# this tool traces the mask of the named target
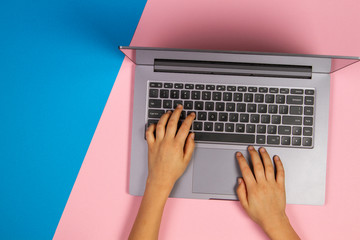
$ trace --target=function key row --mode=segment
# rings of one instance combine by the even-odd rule
[[[152,88],[165,88],[186,89],[207,90],[228,91],[249,92],[272,93],[290,94],[303,95],[305,91],[305,95],[314,95],[314,92],[315,93],[313,89],[300,89],[278,88],[258,87],[248,86],[250,87],[242,86],[220,85],[215,85],[195,84],[173,83],[167,83],[157,82],[150,82],[149,86]]]

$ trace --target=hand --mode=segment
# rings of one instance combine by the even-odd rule
[[[146,137],[148,145],[148,181],[157,185],[172,189],[173,185],[186,169],[192,155],[195,146],[194,139],[194,133],[188,134],[192,123],[195,118],[195,113],[191,113],[185,120],[176,134],[179,119],[183,107],[180,104],[173,112],[169,111],[161,117],[159,121],[156,125],[156,139],[154,135],[155,125],[151,125],[146,132]]]
[[[265,148],[261,147],[260,150],[261,158],[252,145],[248,149],[250,154],[253,166],[254,174],[253,174],[246,161],[243,155],[239,151],[236,155],[243,177],[244,178],[239,178],[239,184],[237,190],[237,194],[241,204],[251,219],[257,223],[267,234],[272,239],[299,239],[299,238],[291,226],[285,211],[286,202],[285,189],[285,175],[282,163],[278,156],[274,156],[274,161],[276,168],[276,177],[271,159]]]

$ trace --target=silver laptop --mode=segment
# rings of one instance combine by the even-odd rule
[[[264,146],[271,156],[279,155],[285,167],[287,203],[321,205],[325,203],[325,195],[330,79],[331,73],[359,61],[358,57],[325,56],[222,51],[152,48],[140,47],[119,47],[120,50],[136,64],[135,71],[132,125],[132,138],[129,194],[143,196],[147,174],[147,144],[144,136],[145,130],[149,124],[156,123],[162,114],[180,104],[184,106],[182,121],[190,112],[196,112],[196,118],[191,129],[195,134],[196,147],[191,161],[186,171],[176,184],[170,196],[180,198],[236,200],[237,179],[241,174],[235,156],[236,151],[241,151],[248,160],[247,146],[252,145],[256,147]]]

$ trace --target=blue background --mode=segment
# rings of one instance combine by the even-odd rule
[[[145,0],[129,1],[122,0],[106,1],[65,0],[61,1],[23,1],[14,0],[2,2],[0,13],[0,122],[0,192],[0,239],[51,239],[54,233],[99,120],[124,56],[117,49],[117,45],[129,45],[146,2]]]

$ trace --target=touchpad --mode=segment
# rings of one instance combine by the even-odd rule
[[[193,193],[223,194],[234,195],[237,184],[237,178],[242,176],[235,155],[237,151],[240,151],[248,160],[247,151],[245,148],[236,150],[226,149],[217,149],[197,148],[194,154],[193,158],[194,162],[193,171]]]

